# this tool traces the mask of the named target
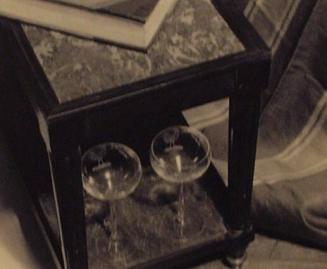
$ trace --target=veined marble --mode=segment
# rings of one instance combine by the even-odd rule
[[[223,18],[217,12],[210,0],[180,0],[173,11],[167,18],[149,49],[146,53],[99,42],[92,41],[30,25],[23,25],[24,30],[41,65],[60,103],[64,103],[73,100],[92,94],[97,93],[144,79],[215,59],[242,51],[244,47],[231,30]]]

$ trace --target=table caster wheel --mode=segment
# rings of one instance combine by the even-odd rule
[[[233,256],[235,255],[230,255],[226,256],[226,262],[230,267],[232,269],[241,269],[245,260],[246,260],[246,254],[244,251],[241,255]]]

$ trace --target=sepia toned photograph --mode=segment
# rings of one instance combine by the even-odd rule
[[[327,2],[323,0],[0,0],[0,268],[15,269],[327,269],[327,77],[327,19],[325,13]]]

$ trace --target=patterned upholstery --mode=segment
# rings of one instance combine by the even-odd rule
[[[279,81],[282,74],[285,70],[294,50],[296,44],[301,34],[309,15],[316,0],[273,0],[249,0],[244,9],[244,13],[271,50],[272,54],[272,61],[270,83],[263,95],[263,106],[267,103]]]
[[[235,4],[243,11],[245,15],[272,51],[272,60],[270,81],[267,89],[263,92],[262,99],[262,108],[266,105],[270,98],[289,62],[298,40],[303,30],[305,24],[311,12],[316,0],[234,0]],[[185,112],[185,115],[191,124],[199,128],[212,125],[219,121],[223,117],[228,117],[226,106],[228,106],[226,99],[223,106],[221,101],[202,106]]]
[[[260,34],[262,38],[266,41],[267,45],[272,49],[273,56],[285,35],[292,19],[299,5],[300,0],[289,0],[268,1],[258,0],[256,1],[250,1],[246,7],[244,13],[249,20],[254,26]]]
[[[291,59],[281,77],[271,99],[265,108],[260,121],[257,158],[255,172],[255,183],[253,199],[253,217],[255,225],[260,229],[283,236],[327,247],[327,212],[326,208],[327,200],[327,70],[327,55],[325,49],[327,45],[327,20],[325,14],[327,7],[327,2],[323,0],[318,0],[297,44]],[[224,178],[227,178],[227,116],[224,121],[220,116],[220,122],[215,125],[204,130],[212,145],[215,165]],[[270,38],[272,47],[277,45],[279,37],[277,33],[274,38]],[[273,56],[276,57],[279,47]]]

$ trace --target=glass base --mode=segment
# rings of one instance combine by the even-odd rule
[[[133,248],[129,247],[128,248],[128,244],[127,240],[123,240],[120,238],[118,242],[114,242],[111,240],[109,240],[108,251],[108,257],[111,261],[112,264],[114,268],[121,268],[126,266],[133,255]]]
[[[111,262],[113,268],[122,268],[126,266],[134,256],[134,252],[135,248],[131,243],[127,234],[125,234],[123,230],[119,229],[117,232],[116,238],[112,238],[113,234],[112,235],[109,231],[109,240],[108,244],[107,253],[108,258]],[[110,224],[111,223],[106,220],[105,221],[105,227],[106,227],[110,229]]]
[[[173,239],[181,244],[186,244],[190,241],[192,241],[200,237],[204,229],[204,220],[199,209],[198,205],[193,197],[187,196],[185,198],[185,202],[184,209],[182,213],[184,217],[178,215],[178,207],[177,203],[173,205],[173,213],[170,218],[165,218],[165,225],[167,228],[167,230]]]

